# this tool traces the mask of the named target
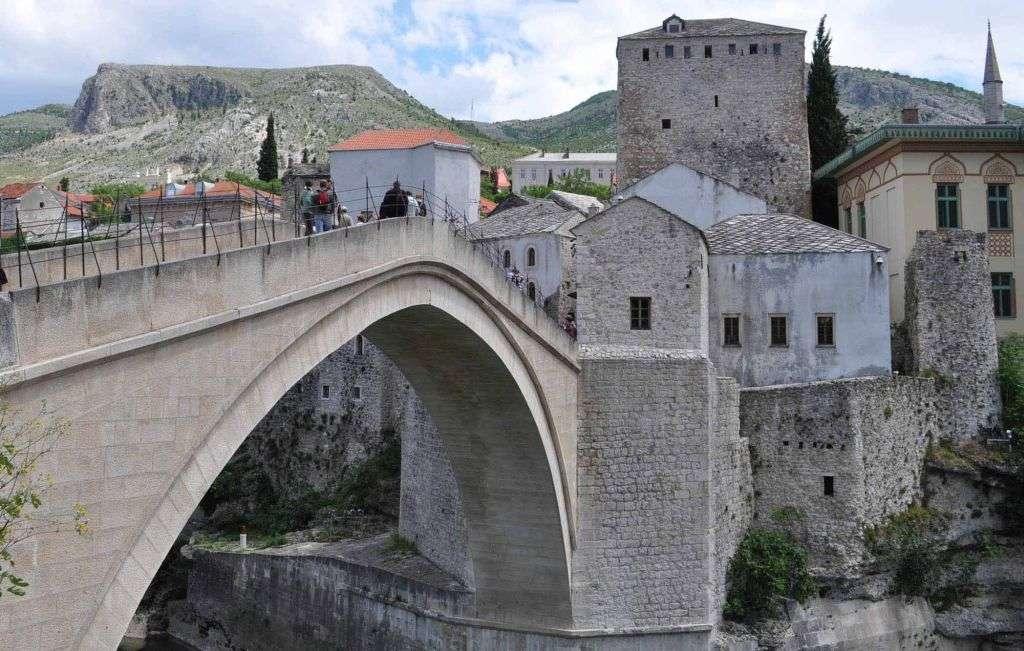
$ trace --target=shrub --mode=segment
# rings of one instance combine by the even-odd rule
[[[412,555],[420,553],[415,542],[397,533],[393,533],[389,538],[387,542],[386,549],[390,552],[402,555]]]
[[[745,535],[729,565],[728,574],[728,589],[724,614],[731,619],[752,622],[776,617],[785,599],[793,599],[802,602],[814,594],[817,586],[807,569],[807,553],[789,533],[764,529],[752,529]]]
[[[1010,334],[1001,340],[998,347],[999,359],[998,374],[1002,396],[1003,410],[1003,421],[1006,426],[1014,429],[1024,427],[1024,335],[1016,334]]]
[[[893,591],[900,594],[931,597],[944,571],[944,562],[948,545],[945,538],[948,527],[948,517],[941,512],[924,507],[913,505],[903,512],[889,517],[884,523],[866,530],[865,537],[869,550],[894,571]]]
[[[264,192],[281,195],[283,186],[281,179],[274,179],[269,181],[265,181],[251,177],[239,172],[229,170],[224,173],[224,179]]]

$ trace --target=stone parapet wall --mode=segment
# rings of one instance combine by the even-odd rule
[[[803,517],[792,526],[809,549],[812,569],[827,576],[853,576],[858,572],[865,553],[863,531],[921,498],[920,482],[927,445],[937,436],[935,387],[931,379],[883,377],[839,380],[741,390],[740,395],[740,434],[749,438],[752,459],[755,503],[754,523],[759,526],[774,526],[773,513],[782,509],[799,511]],[[826,495],[827,477],[831,477],[833,495]]]
[[[937,380],[939,413],[942,422],[939,428],[939,436],[960,440],[983,435],[999,427],[1001,406],[997,375],[998,354],[989,261],[985,247],[986,235],[962,230],[945,230],[937,232],[919,230],[916,243],[906,263],[906,312],[905,325],[910,351],[909,372],[933,377]]]

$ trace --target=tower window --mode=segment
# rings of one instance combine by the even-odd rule
[[[503,254],[503,268],[508,269],[511,265],[511,251],[506,249]]]
[[[705,45],[704,48],[704,58],[712,58],[712,46],[710,45]]]
[[[357,335],[356,340],[356,355],[364,355],[364,340],[362,335]]]
[[[860,202],[857,204],[858,226],[858,233],[860,237],[865,238],[867,237],[867,223],[866,206],[864,202]]]
[[[714,97],[714,107],[719,107],[719,97],[720,96],[716,95]]]
[[[536,287],[533,282],[529,282],[527,288],[527,292],[528,298],[532,301],[536,300]]]
[[[784,347],[788,346],[788,318],[784,315],[770,315],[770,345],[774,347]]]
[[[741,345],[740,338],[740,319],[738,315],[723,315],[723,346],[732,347],[738,347]]]
[[[671,129],[671,119],[663,118],[661,121],[662,129]]]
[[[666,45],[664,50],[666,59],[674,58],[674,45]]]
[[[823,492],[825,496],[834,496],[834,476],[823,476]]]
[[[752,44],[749,44],[749,54],[758,54],[758,44],[754,43],[750,43]]]
[[[773,55],[777,56],[781,54],[781,43],[773,43],[772,46]]]
[[[1015,292],[1013,274],[1009,272],[997,272],[991,274],[992,292],[994,308],[994,315],[998,318],[1013,318],[1015,315]]]
[[[330,398],[330,386],[325,384],[321,388],[321,397],[325,400]]]
[[[649,48],[643,48],[642,51],[642,60],[645,61],[649,61],[650,59],[650,52]]]
[[[361,391],[361,387],[357,385],[352,386],[352,399],[362,399]]]
[[[536,252],[534,248],[530,247],[527,251],[527,261],[526,263],[528,267],[536,266]]]
[[[728,53],[731,55],[735,55],[737,50],[735,42],[730,44],[728,44]]]
[[[668,31],[671,33],[678,33],[679,31],[679,24],[677,23],[670,23],[668,26]]]
[[[692,50],[691,46],[684,46],[683,49],[683,53],[684,59],[688,59],[692,57]]]
[[[651,330],[651,325],[650,316],[651,302],[651,297],[630,297],[630,330]]]

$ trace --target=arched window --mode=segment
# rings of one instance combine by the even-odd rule
[[[527,266],[531,267],[536,265],[536,253],[534,248],[530,247],[527,251]]]
[[[536,288],[534,282],[529,282],[527,288],[527,294],[530,300],[536,300]]]
[[[510,250],[505,250],[503,254],[503,267],[507,269],[511,266],[511,254]]]

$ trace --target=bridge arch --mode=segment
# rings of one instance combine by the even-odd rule
[[[432,415],[449,454],[462,495],[480,619],[511,625],[571,626],[570,583],[575,449],[566,449],[568,409],[574,426],[577,372],[573,348],[551,336],[550,325],[519,309],[498,271],[481,272],[468,244],[429,224],[411,224],[397,251],[362,256],[363,266],[339,281],[267,299],[252,290],[242,292],[250,302],[182,334],[180,327],[155,329],[157,318],[149,316],[149,331],[129,346],[124,338],[47,360],[26,345],[21,351],[31,362],[6,374],[24,385],[14,387],[15,401],[77,385],[87,397],[101,387],[116,400],[92,406],[79,416],[80,446],[104,446],[112,436],[106,419],[117,419],[139,429],[128,438],[158,437],[157,427],[132,420],[153,409],[173,412],[182,428],[156,455],[112,459],[107,450],[103,480],[121,471],[111,467],[144,463],[160,491],[132,500],[134,516],[111,505],[100,508],[96,518],[100,530],[118,525],[125,538],[107,558],[107,575],[97,586],[91,612],[81,614],[76,642],[86,649],[116,646],[150,581],[194,508],[243,440],[285,392],[329,354],[363,331],[402,369]],[[204,258],[164,266],[160,283],[192,283],[198,292],[215,281],[204,274],[234,274],[275,265],[289,269],[304,261],[317,272],[338,276],[307,244],[292,242],[275,245],[274,253],[255,248],[226,254],[223,264]],[[202,387],[157,406],[150,391],[133,394],[133,382],[173,382],[193,376],[204,378]],[[105,279],[104,290],[116,292],[122,280],[138,291],[143,268]],[[46,310],[46,287],[42,303],[25,298],[26,309]],[[109,314],[94,298],[83,303],[100,315]],[[65,306],[79,287],[60,288]],[[245,256],[261,258],[256,264],[245,263]],[[152,339],[154,329],[166,338]]]

